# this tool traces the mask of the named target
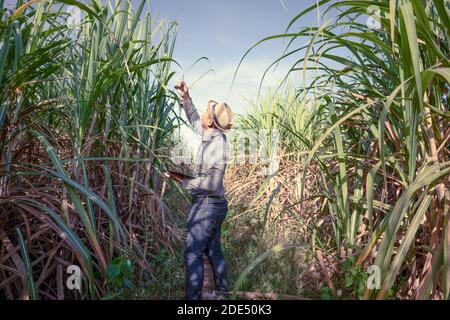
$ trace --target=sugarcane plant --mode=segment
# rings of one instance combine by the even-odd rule
[[[334,250],[339,261],[356,256],[355,266],[362,266],[365,271],[371,266],[378,270],[380,286],[369,285],[361,297],[382,299],[392,297],[449,299],[450,295],[449,224],[449,185],[450,181],[449,136],[450,38],[450,2],[443,0],[420,0],[336,1],[322,0],[301,12],[290,22],[284,33],[264,38],[249,49],[243,58],[260,43],[282,39],[287,41],[282,54],[273,64],[297,57],[288,74],[300,73],[303,80],[296,90],[298,101],[305,101],[312,113],[306,126],[315,127],[316,135],[311,139],[303,140],[309,154],[302,160],[304,164],[303,177],[312,165],[320,167],[322,187],[317,193],[323,197],[323,215],[328,215],[334,240]],[[315,26],[301,26],[302,19],[316,9],[318,18],[326,17]],[[298,140],[303,139],[304,131],[297,130]],[[302,39],[307,40],[304,46],[295,45]],[[300,187],[305,190],[305,178]],[[322,225],[315,234],[321,234]]]
[[[139,280],[151,279],[151,251],[162,246],[172,251],[172,241],[180,236],[158,193],[161,183],[157,168],[163,167],[169,148],[174,144],[172,133],[180,122],[173,110],[174,94],[166,87],[174,73],[170,66],[176,62],[172,58],[177,24],[152,19],[145,0],[135,6],[129,1],[28,1],[18,1],[8,8],[2,0],[0,6],[0,238],[3,244],[0,254],[0,294],[10,299],[21,298],[61,299],[65,297],[80,298],[96,298],[108,295],[108,265],[118,257],[124,257],[140,267]],[[66,267],[76,265],[82,269],[83,283],[81,291],[66,289]]]

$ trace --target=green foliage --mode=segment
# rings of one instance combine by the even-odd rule
[[[44,1],[16,2],[14,9],[5,10],[0,2],[0,221],[13,221],[19,225],[27,225],[27,237],[34,237],[49,256],[43,259],[37,247],[29,250],[30,262],[38,264],[32,271],[56,268],[51,251],[62,245],[60,259],[80,266],[87,280],[89,290],[80,297],[93,299],[107,294],[106,282],[115,289],[130,286],[125,262],[112,260],[114,256],[126,255],[130,261],[143,261],[141,267],[149,273],[148,256],[151,234],[169,234],[151,228],[167,228],[172,220],[167,216],[163,223],[149,224],[140,229],[124,231],[124,221],[138,227],[148,222],[148,217],[164,206],[155,193],[161,183],[156,169],[164,167],[170,147],[174,144],[172,134],[179,124],[179,119],[173,108],[177,98],[166,86],[175,73],[171,69],[176,30],[176,23],[153,20],[144,1],[123,1]],[[40,279],[36,292],[48,289],[46,297],[55,298],[56,282],[39,274],[34,274],[29,278]],[[81,20],[77,27],[67,25],[67,4],[81,9]],[[158,238],[158,246],[168,247],[176,237],[170,236]],[[58,289],[57,297],[71,296],[75,293]],[[60,241],[39,231],[48,227]],[[121,272],[107,281],[109,268]],[[9,267],[15,265],[9,257],[4,263]],[[132,235],[138,245],[129,246]],[[21,220],[15,219],[18,211],[23,213]],[[11,237],[13,230],[6,229],[6,234]],[[18,279],[14,286],[24,286]]]
[[[256,101],[249,100],[249,112],[240,118],[237,124],[238,128],[251,131],[245,131],[251,134],[259,135],[256,139],[268,146],[272,146],[278,143],[279,149],[275,150],[270,149],[266,150],[263,148],[259,149],[264,155],[269,157],[274,155],[273,152],[276,151],[278,157],[280,154],[287,155],[291,158],[298,160],[301,153],[308,149],[314,138],[314,128],[310,126],[312,114],[307,108],[306,100],[299,100],[290,83],[277,89],[269,89],[264,94],[257,97]],[[265,130],[264,135],[260,135],[261,130]]]
[[[131,260],[124,256],[120,256],[112,260],[108,266],[107,273],[107,283],[111,291],[120,291],[128,289],[132,291],[135,287],[134,282],[135,272],[135,268],[133,265]]]
[[[378,292],[365,291],[366,297],[384,299],[398,280],[399,271],[409,262],[420,263],[410,277],[418,280],[418,286],[403,291],[410,298],[448,297],[449,293],[450,268],[448,262],[448,250],[446,234],[449,196],[447,178],[450,172],[450,160],[448,150],[448,126],[449,116],[448,91],[450,80],[450,25],[448,1],[384,0],[375,2],[364,0],[359,1],[321,1],[298,14],[291,22],[284,33],[264,38],[247,51],[242,60],[258,44],[276,39],[286,39],[288,43],[282,56],[274,63],[279,63],[288,57],[298,57],[288,73],[301,73],[304,82],[296,90],[297,100],[307,105],[310,111],[305,128],[311,127],[316,130],[312,139],[301,140],[308,151],[304,164],[302,184],[302,201],[308,169],[313,165],[319,165],[323,186],[319,192],[332,225],[334,246],[339,258],[344,251],[344,257],[353,253],[352,246],[362,242],[365,246],[354,265],[362,265],[375,247],[374,264],[381,266],[382,287]],[[318,26],[303,26],[299,24],[303,17],[318,7],[324,17],[332,13],[336,16]],[[360,269],[348,269],[346,283],[356,295],[361,293]],[[374,5],[379,9],[379,26],[375,28],[366,22]],[[251,120],[266,117],[264,110],[259,110],[259,115],[252,115]],[[432,237],[424,239],[418,232],[434,233]],[[418,259],[425,254],[432,267]],[[303,129],[295,131],[300,140],[304,135]],[[307,45],[300,47],[295,45],[304,40]],[[423,251],[424,246],[430,248],[429,252]]]
[[[173,254],[162,248],[156,253],[151,264],[155,271],[153,275],[147,280],[143,288],[143,291],[140,296],[145,299],[180,299],[184,298],[185,274],[185,270],[182,252],[183,252],[183,248],[180,245]]]
[[[320,295],[320,299],[323,300],[333,300],[332,290],[330,288],[326,287],[321,287],[319,291]]]
[[[363,266],[355,264],[357,258],[350,256],[344,260],[341,266],[342,270],[343,280],[343,287],[345,291],[343,294],[352,297],[357,297],[361,298],[363,297],[366,286],[368,275],[363,268]]]

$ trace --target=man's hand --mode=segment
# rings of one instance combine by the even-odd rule
[[[180,96],[183,100],[184,101],[189,98],[189,93],[187,84],[183,81],[180,82],[180,83],[175,86],[175,88]]]
[[[165,177],[173,180],[180,184],[182,184],[182,182],[183,178],[181,176],[171,172],[164,172],[164,175]]]

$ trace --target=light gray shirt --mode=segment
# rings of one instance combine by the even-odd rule
[[[215,128],[207,130],[203,130],[199,114],[190,98],[189,101],[183,105],[188,120],[196,132],[202,136],[202,141],[197,152],[194,164],[194,174],[195,178],[184,178],[182,184],[184,188],[190,191],[193,197],[202,197],[207,196],[220,197],[224,197],[223,179],[226,168],[228,157],[228,146],[226,137],[223,132]]]

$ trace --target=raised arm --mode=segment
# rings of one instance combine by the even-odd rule
[[[175,88],[180,96],[182,103],[183,108],[186,114],[188,120],[191,125],[198,134],[202,135],[202,127],[201,123],[200,116],[193,103],[188,91],[188,87],[184,81],[176,85]]]

